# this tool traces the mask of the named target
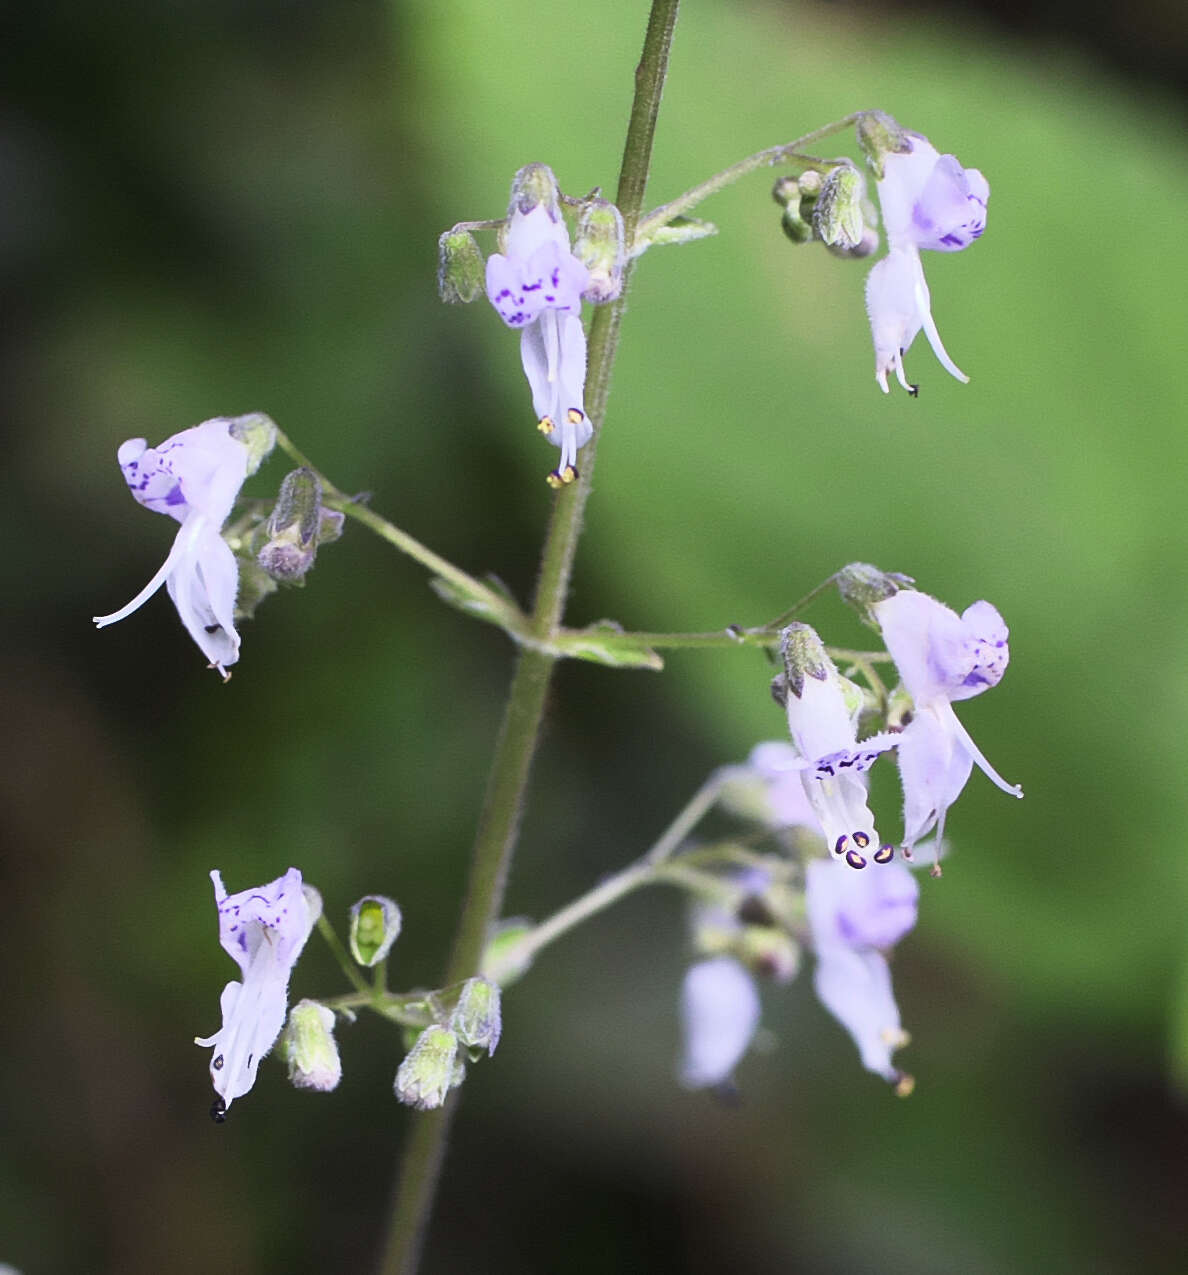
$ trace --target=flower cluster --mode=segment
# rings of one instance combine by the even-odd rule
[[[791,977],[797,962],[780,954],[779,934],[809,943],[816,956],[814,983],[819,999],[852,1036],[865,1067],[907,1093],[914,1083],[892,1063],[892,1053],[907,1041],[893,993],[887,953],[916,923],[918,895],[912,848],[934,831],[932,873],[938,876],[947,810],[958,797],[976,763],[1000,789],[1018,797],[1023,794],[994,771],[957,718],[951,703],[979,694],[1000,682],[1008,660],[1007,629],[995,607],[982,600],[959,616],[941,602],[903,585],[906,577],[888,576],[858,565],[841,573],[843,587],[879,627],[901,677],[900,710],[888,728],[860,740],[859,726],[871,704],[861,688],[841,675],[813,629],[796,623],[783,632],[782,649],[785,669],[772,688],[786,709],[791,741],[758,745],[745,766],[728,768],[721,776],[724,805],[775,830],[799,829],[804,834],[794,848],[803,864],[791,902],[774,869],[727,875],[736,908],[697,912],[694,944],[703,958],[687,972],[680,1001],[686,1041],[681,1076],[691,1087],[725,1086],[759,1026],[760,1008],[754,973]],[[895,750],[904,794],[904,824],[899,857],[894,843],[881,840],[868,801],[867,774],[880,755]]]

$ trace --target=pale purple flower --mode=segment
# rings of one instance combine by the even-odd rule
[[[884,392],[888,392],[887,375],[893,371],[900,384],[914,396],[918,389],[906,380],[902,357],[922,328],[938,360],[952,376],[965,383],[969,379],[953,362],[944,347],[931,314],[930,297],[919,256],[920,250],[955,252],[969,246],[985,231],[989,184],[978,169],[964,169],[953,155],[940,155],[925,137],[909,132],[903,135],[910,149],[905,152],[887,151],[881,157],[884,175],[877,183],[881,210],[889,248],[888,255],[869,272],[865,295],[876,355],[876,379]]]
[[[803,788],[832,854],[857,869],[866,867],[868,852],[876,863],[886,863],[894,853],[891,845],[881,844],[867,800],[867,773],[881,753],[896,746],[897,736],[883,733],[859,743],[856,731],[861,700],[856,687],[844,682],[822,647],[820,673],[806,673],[799,695],[789,688],[786,698],[788,725],[797,752]],[[854,693],[847,699],[846,686]]]
[[[754,747],[745,763],[726,768],[723,772],[723,799],[731,810],[755,819],[774,829],[801,827],[820,833],[820,826],[808,799],[801,776],[803,762],[793,745],[784,739],[759,743]]]
[[[904,840],[907,851],[935,826],[938,853],[943,839],[946,811],[961,793],[975,763],[1002,791],[1022,798],[1021,788],[1004,780],[982,754],[956,716],[951,703],[977,695],[1000,682],[1009,659],[1008,630],[998,611],[988,601],[975,602],[960,616],[940,602],[921,592],[905,589],[871,606],[887,649],[914,704],[913,717],[899,737],[898,758],[904,792]]]
[[[491,302],[507,325],[521,331],[521,354],[541,432],[561,449],[558,465],[548,478],[555,487],[575,481],[577,451],[592,437],[592,426],[584,411],[584,388],[586,373],[586,340],[580,317],[582,294],[589,282],[589,271],[571,251],[569,237],[560,208],[540,202],[525,213],[513,200],[504,253],[492,253],[486,264],[486,291]]]
[[[233,623],[239,571],[233,554],[220,533],[249,471],[250,448],[231,434],[232,420],[218,417],[174,435],[154,449],[142,438],[128,440],[118,449],[117,458],[133,497],[148,509],[168,515],[181,524],[167,558],[148,584],[124,608],[93,620],[100,629],[127,617],[165,585],[188,632],[215,668],[226,677],[226,668],[239,659],[240,638]]]
[[[207,1038],[195,1038],[195,1044],[214,1049],[209,1071],[217,1094],[211,1116],[220,1121],[234,1099],[247,1093],[254,1083],[259,1062],[271,1049],[285,1025],[289,976],[322,909],[318,892],[303,884],[301,871],[291,867],[285,875],[267,884],[228,896],[218,870],[211,872],[219,918],[219,943],[241,968],[242,980],[228,982],[220,998],[222,1029]]]
[[[722,955],[698,962],[687,970],[682,987],[680,1004],[683,1033],[683,1053],[680,1073],[683,1084],[691,1088],[713,1087],[727,1083],[750,1044],[758,1027],[760,1016],[759,996],[752,976],[735,957]]]
[[[806,868],[806,908],[817,957],[814,984],[819,1000],[852,1036],[865,1067],[893,1084],[904,1084],[905,1076],[891,1064],[892,1052],[907,1042],[893,993],[885,952],[914,927],[917,915],[918,884],[909,870],[899,863],[875,864],[865,873],[849,872],[837,861],[815,860]]]

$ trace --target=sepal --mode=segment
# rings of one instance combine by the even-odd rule
[[[295,1087],[326,1092],[338,1087],[342,1073],[341,1059],[333,1033],[335,1015],[328,1007],[313,1000],[303,999],[292,1008],[280,1043],[281,1051],[288,1064],[289,1078]]]
[[[436,1109],[441,1107],[451,1089],[460,1084],[464,1078],[464,1064],[457,1059],[458,1039],[454,1032],[439,1025],[432,1025],[422,1032],[398,1069],[394,1084],[394,1092],[399,1101],[421,1111]]]

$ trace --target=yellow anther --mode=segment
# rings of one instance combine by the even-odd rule
[[[557,489],[572,484],[578,477],[578,471],[571,465],[566,465],[564,469],[552,471],[546,476],[546,480],[550,487]]]
[[[560,489],[564,484],[559,474],[555,471],[551,471],[546,477],[546,481],[551,488],[556,489]]]
[[[575,408],[570,408],[567,412],[567,418],[570,424],[576,425],[581,423],[584,418],[583,413],[579,410]]]
[[[540,420],[537,428],[544,435],[551,435],[555,429],[555,423],[552,418],[546,415]]]
[[[578,471],[571,465],[567,465],[560,473],[561,482],[566,485],[571,484],[578,478]]]
[[[906,1098],[910,1096],[914,1090],[915,1086],[915,1078],[911,1075],[907,1073],[901,1073],[894,1085],[894,1091],[897,1097]]]

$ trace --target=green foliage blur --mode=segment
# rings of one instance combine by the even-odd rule
[[[862,107],[882,107],[990,179],[989,231],[970,251],[926,260],[936,322],[970,386],[948,378],[920,338],[907,359],[920,399],[878,393],[863,302],[864,265],[787,243],[763,173],[703,205],[719,237],[649,253],[636,273],[568,619],[668,630],[762,623],[851,559],[905,572],[956,608],[988,597],[1011,625],[1012,666],[999,689],[960,708],[982,750],[1028,797],[1012,803],[976,774],[949,819],[955,850],[894,965],[917,1093],[900,1102],[860,1067],[850,1041],[814,1001],[808,976],[765,1000],[771,1047],[743,1063],[736,1109],[676,1086],[676,994],[687,953],[681,901],[661,891],[631,899],[558,945],[506,998],[503,1045],[467,1079],[424,1271],[972,1273],[1183,1271],[1188,1180],[1188,859],[1184,852],[1186,408],[1180,226],[1188,190],[1179,101],[1066,50],[958,24],[834,5],[687,2],[677,32],[649,194],[658,204],[732,161]],[[0,131],[0,273],[6,318],[0,384],[9,432],[3,557],[5,764],[0,768],[5,1044],[0,1056],[0,1258],[30,1275],[369,1270],[379,1245],[395,1158],[416,1115],[393,1100],[397,1034],[366,1018],[340,1035],[346,1078],[333,1095],[296,1093],[274,1061],[221,1128],[209,1122],[208,1056],[189,1042],[214,1029],[229,962],[217,945],[209,869],[236,891],[299,865],[339,926],[361,894],[393,895],[406,916],[390,975],[395,986],[434,985],[447,954],[514,651],[500,634],[440,605],[420,569],[355,527],[321,552],[306,588],[273,597],[243,630],[243,656],[228,687],[207,671],[164,596],[100,634],[88,618],[120,606],[155,571],[173,532],[128,499],[113,457],[125,437],[161,438],[214,415],[267,410],[328,475],[458,564],[528,594],[551,497],[515,339],[485,303],[443,308],[434,288],[436,235],[459,219],[500,216],[517,166],[548,161],[568,192],[613,191],[647,5],[635,0],[576,6],[470,0],[84,6],[59,2],[24,10],[3,60],[16,105]],[[782,733],[759,653],[673,652],[662,675],[568,664],[558,676],[508,899],[508,913],[541,917],[640,853],[711,769]],[[338,993],[342,979],[315,936],[293,979],[294,996]],[[830,641],[859,643],[863,631],[832,597],[808,615]],[[875,795],[892,826],[896,783],[890,766]],[[247,490],[265,496],[286,472],[278,459]]]

